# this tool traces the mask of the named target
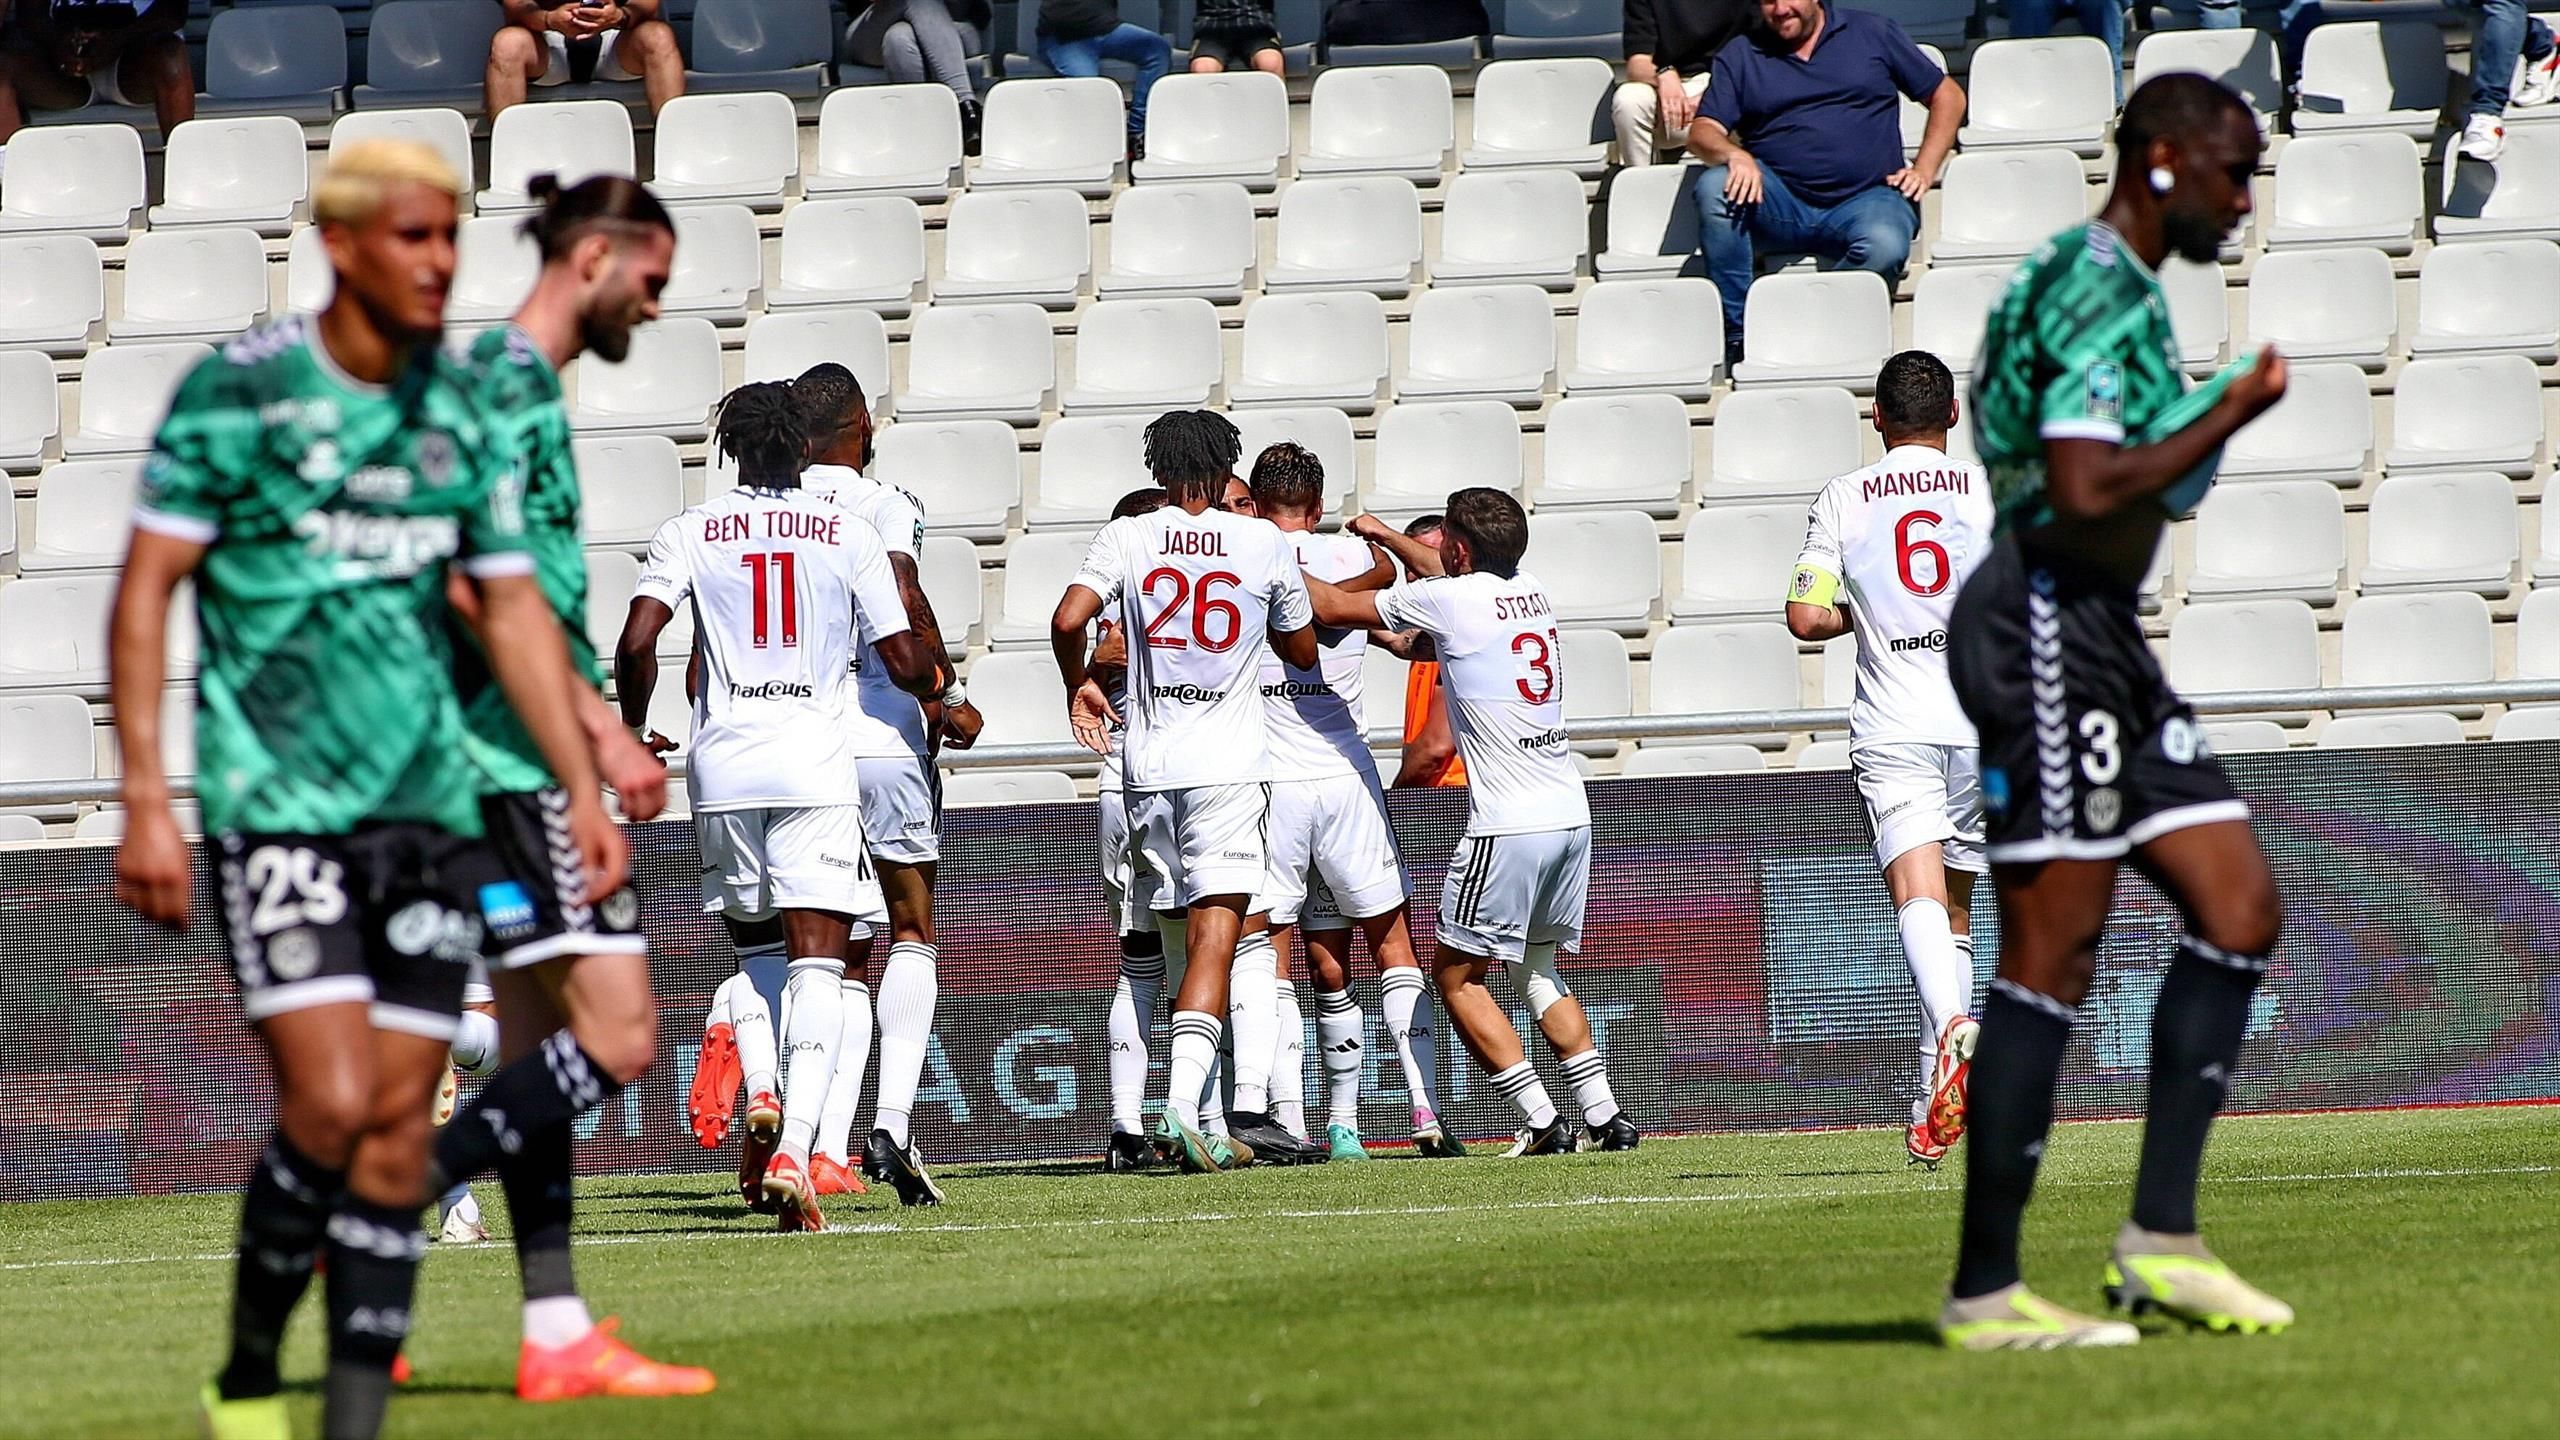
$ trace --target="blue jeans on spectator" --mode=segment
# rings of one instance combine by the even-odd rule
[[[2526,0],[2450,0],[2455,6],[2479,11],[2472,52],[2472,86],[2467,115],[2500,116],[2509,103],[2514,68],[2519,56],[2536,61],[2549,56],[2556,42],[2551,27],[2528,14]],[[2298,80],[2304,37],[2327,18],[2317,0],[2289,0],[2282,8],[2282,62],[2288,84]],[[2237,3],[2224,10],[2209,5],[2199,13],[2203,28],[2237,28],[2242,22]]]
[[[1039,38],[1042,60],[1061,76],[1098,77],[1104,59],[1134,65],[1139,72],[1127,118],[1131,134],[1144,134],[1148,94],[1152,86],[1169,72],[1171,61],[1170,42],[1161,34],[1125,21],[1112,31],[1089,39],[1062,41],[1045,36]]]
[[[2116,98],[2120,105],[2123,98],[2123,54],[2124,12],[2118,0],[2007,0],[2011,36],[2023,38],[2051,35],[2057,15],[2067,13],[2076,19],[2083,33],[2104,41],[2115,73]]]
[[[1706,274],[1720,292],[1729,347],[1740,342],[1746,292],[1753,278],[1756,249],[1805,254],[1839,262],[1839,268],[1868,270],[1883,276],[1889,288],[1903,272],[1918,226],[1918,209],[1898,191],[1881,183],[1827,208],[1797,199],[1774,171],[1761,167],[1763,195],[1754,205],[1736,205],[1725,197],[1726,166],[1701,169],[1694,198],[1701,224],[1701,241]]]

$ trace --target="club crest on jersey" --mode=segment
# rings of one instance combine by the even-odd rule
[[[443,487],[453,480],[458,464],[459,452],[453,437],[445,431],[430,429],[419,432],[413,443],[413,454],[417,470],[430,487]]]
[[[2123,409],[2123,372],[2115,362],[2102,362],[2093,363],[2089,370],[2086,384],[2088,413],[2094,418],[2121,421]]]
[[[297,466],[297,476],[308,483],[323,484],[338,480],[344,471],[339,445],[332,439],[320,438],[312,441]]]

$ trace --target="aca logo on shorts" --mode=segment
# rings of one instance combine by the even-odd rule
[[[531,933],[536,927],[536,909],[531,896],[520,883],[510,880],[482,886],[479,892],[479,901],[485,922],[492,933],[502,939],[515,939]]]

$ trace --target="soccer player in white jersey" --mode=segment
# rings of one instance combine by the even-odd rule
[[[1786,620],[1795,637],[1812,642],[1858,633],[1856,690],[1851,710],[1851,762],[1922,1009],[1920,1082],[1905,1135],[1911,1161],[1935,1167],[1963,1132],[1965,1083],[1975,1040],[1969,906],[1974,881],[1986,871],[1975,735],[1952,689],[1945,659],[1949,620],[1959,588],[1988,551],[1994,511],[1984,470],[1946,454],[1946,434],[1957,418],[1953,376],[1937,357],[1914,349],[1889,358],[1877,379],[1872,419],[1888,450],[1878,463],[1831,480],[1815,499],[1787,597]]]
[[[780,915],[786,955],[783,1089],[778,1148],[759,1182],[789,1230],[824,1227],[807,1166],[842,1030],[842,975],[852,924],[888,922],[862,826],[855,748],[847,725],[855,647],[869,644],[902,689],[920,696],[939,694],[940,660],[910,628],[884,550],[872,528],[798,486],[807,451],[805,421],[786,384],[741,386],[722,405],[714,440],[738,468],[737,487],[670,520],[656,533],[617,648],[623,719],[639,730],[657,679],[656,641],[678,604],[691,606],[702,667],[687,780],[703,864],[704,909],[739,923]],[[751,1133],[770,1118],[750,1108]]]
[[[1154,1013],[1167,979],[1163,940],[1155,925],[1153,878],[1136,856],[1129,825],[1123,770],[1126,726],[1113,724],[1099,775],[1097,803],[1097,849],[1108,911],[1119,934],[1121,967],[1107,1019],[1112,1128],[1105,1159],[1107,1171],[1143,1170],[1156,1160],[1143,1119]],[[1102,687],[1116,714],[1125,712],[1127,656],[1124,633],[1104,619],[1088,663],[1088,674]],[[1112,520],[1152,514],[1166,503],[1165,491],[1152,485],[1124,495],[1113,507]]]
[[[1526,1122],[1517,1155],[1568,1153],[1584,1145],[1575,1125],[1561,1116],[1527,1058],[1518,1034],[1485,983],[1491,962],[1499,958],[1560,1061],[1597,1149],[1635,1149],[1640,1134],[1616,1102],[1586,1015],[1556,970],[1555,954],[1579,950],[1589,878],[1591,812],[1563,725],[1562,659],[1552,604],[1537,579],[1518,568],[1527,540],[1526,515],[1506,492],[1475,486],[1450,495],[1436,553],[1369,515],[1352,522],[1353,532],[1392,551],[1415,575],[1379,595],[1345,590],[1311,577],[1308,584],[1318,621],[1324,625],[1424,632],[1437,652],[1448,694],[1452,729],[1468,773],[1469,823],[1444,879],[1434,967],[1444,1007],[1466,1046]]]
[[[1186,1169],[1220,1172],[1237,1163],[1237,1146],[1201,1134],[1200,1095],[1214,1059],[1239,947],[1268,946],[1254,898],[1264,883],[1268,761],[1258,670],[1267,649],[1302,667],[1315,664],[1318,648],[1294,550],[1276,528],[1215,509],[1240,455],[1236,427],[1212,411],[1177,411],[1159,417],[1145,431],[1146,462],[1171,502],[1153,514],[1114,521],[1101,531],[1053,616],[1052,642],[1078,739],[1099,754],[1109,751],[1109,728],[1120,716],[1087,670],[1087,629],[1109,606],[1128,641],[1124,793],[1134,845],[1162,885],[1158,903],[1184,912],[1169,922],[1167,947],[1186,959],[1171,1024],[1168,1119]],[[1246,1151],[1276,1138],[1285,1152],[1297,1145],[1264,1115],[1230,1112],[1230,1131]]]

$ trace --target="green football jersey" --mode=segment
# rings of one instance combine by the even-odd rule
[[[558,373],[526,333],[511,324],[479,335],[467,357],[487,423],[495,439],[494,455],[513,464],[521,486],[526,545],[534,557],[536,575],[563,626],[574,668],[601,689],[603,674],[586,628],[587,580],[581,517],[581,492]],[[467,748],[484,794],[537,790],[554,782],[548,765],[495,680],[476,641],[465,631],[456,634],[457,686],[462,699]]]
[[[142,478],[135,523],[141,528],[208,546],[195,577],[200,637],[197,785],[211,830],[343,834],[365,822],[422,821],[471,837],[481,833],[472,770],[463,753],[444,590],[449,561],[479,575],[522,574],[530,569],[515,473],[494,455],[467,379],[441,350],[427,346],[391,385],[375,387],[346,376],[322,351],[313,322],[297,317],[253,328],[198,365],[178,389]]]

